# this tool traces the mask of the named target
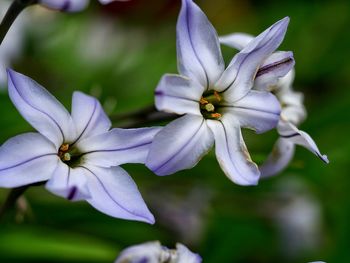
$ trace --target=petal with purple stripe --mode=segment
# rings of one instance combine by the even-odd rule
[[[264,61],[272,52],[276,50],[281,43],[286,32],[289,21],[288,16],[273,25],[251,41],[248,45],[235,56],[227,68],[218,82],[215,88],[217,91],[224,92],[225,96],[225,99],[231,102],[235,102],[245,96],[253,86],[256,73]]]
[[[98,100],[91,96],[85,94],[81,92],[74,92],[72,102],[72,118],[76,127],[77,135],[76,141],[92,136],[106,132],[110,129],[111,123],[109,119]]]
[[[46,188],[53,193],[57,195],[65,198],[71,201],[75,201],[84,200],[90,197],[90,193],[87,187],[87,179],[86,170],[80,167],[75,168],[71,168],[62,162],[59,162],[50,180],[46,184]]]
[[[155,136],[146,161],[146,166],[158,175],[168,175],[184,169],[189,169],[195,166],[203,156],[209,151],[213,144],[213,136],[207,125],[206,121],[203,117],[195,115],[188,114],[175,120],[170,123],[165,127]]]
[[[187,113],[198,115],[201,115],[199,107],[199,101],[204,91],[203,87],[202,87],[195,82],[189,79],[179,75],[173,75],[167,74],[162,77],[156,89],[155,96],[155,105],[158,110],[163,111],[180,114],[181,115]]]
[[[149,149],[154,137],[162,128],[153,127],[155,128],[122,129],[115,128],[108,132],[95,136],[87,138],[77,144],[77,148],[84,153],[83,160],[87,163],[105,167],[115,166],[126,163],[144,163],[146,159]]]
[[[91,197],[86,200],[98,210],[108,215],[119,218],[141,221],[153,224],[154,222],[154,218],[144,202],[140,193],[135,183],[125,170],[119,167],[104,168],[93,166],[85,167],[87,174],[88,185]]]
[[[208,120],[208,125],[214,134],[215,140],[215,150],[217,159],[223,171],[230,180],[239,185],[257,185],[260,175],[257,165],[252,161],[243,139],[240,128],[240,125],[236,118],[230,114],[225,114],[220,121],[214,120]]]
[[[12,70],[8,70],[8,81],[9,83],[8,88],[10,97],[15,106],[24,118],[37,130],[55,144],[57,148],[64,142],[67,143],[73,141],[76,135],[71,116],[61,103],[44,88],[30,78],[23,75]]]
[[[14,137],[6,141],[0,148],[0,187],[16,187],[29,184],[48,180],[51,176],[56,166],[59,161],[55,147],[47,138],[38,133],[26,133]]]
[[[182,0],[182,5],[177,24],[177,47],[178,67],[180,74],[188,77],[199,82],[205,89],[215,84],[224,70],[224,63],[221,52],[217,34],[215,30],[202,10],[191,0]]]

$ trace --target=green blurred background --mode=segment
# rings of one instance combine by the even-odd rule
[[[18,203],[15,209],[7,213],[0,223],[0,262],[113,262],[120,250],[128,246],[152,240],[160,240],[165,246],[174,247],[176,242],[181,242],[202,256],[205,262],[262,262],[306,262],[320,260],[328,262],[350,262],[350,222],[349,165],[350,143],[349,137],[350,81],[350,1],[308,1],[304,0],[270,1],[201,0],[197,2],[221,35],[239,31],[256,35],[281,18],[288,16],[292,19],[285,39],[280,50],[293,50],[296,61],[295,89],[304,93],[308,118],[301,126],[317,143],[322,153],[329,155],[330,164],[326,165],[305,149],[298,147],[295,157],[287,169],[276,177],[261,181],[257,187],[240,187],[230,182],[219,168],[213,152],[208,155],[193,169],[165,177],[157,177],[141,165],[124,165],[137,184],[143,196],[157,220],[156,225],[114,219],[100,213],[83,202],[71,203],[48,192],[42,187],[32,187]],[[78,14],[64,14],[37,7],[28,8],[23,15],[27,17],[22,55],[12,64],[14,69],[31,77],[47,88],[69,108],[73,90],[82,90],[99,98],[110,116],[138,109],[153,104],[153,92],[163,73],[176,73],[175,26],[181,0],[134,0],[102,6],[92,0],[88,9]],[[1,111],[0,118],[0,142],[20,133],[32,130],[12,105],[4,90],[0,94]],[[278,136],[274,130],[260,136],[247,131],[245,137],[254,160],[262,162]],[[0,189],[0,204],[4,201],[9,189]],[[231,49],[222,48],[227,61],[234,53]]]

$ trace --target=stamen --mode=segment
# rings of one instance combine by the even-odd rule
[[[69,144],[65,144],[61,145],[62,146],[58,149],[62,152],[66,152],[69,148]]]
[[[220,118],[222,115],[219,113],[212,113],[211,116],[213,118]]]
[[[214,91],[214,95],[218,102],[222,101],[221,100],[221,97],[217,91]]]
[[[209,103],[207,100],[202,97],[201,96],[200,103],[202,105],[204,105]]]
[[[211,112],[215,110],[215,108],[213,104],[209,103],[205,105],[205,109],[209,112]]]
[[[71,156],[70,153],[65,153],[63,156],[63,160],[66,161],[70,161],[71,160]]]

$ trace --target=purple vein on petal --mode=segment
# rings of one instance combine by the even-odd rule
[[[23,100],[30,106],[41,113],[45,115],[51,120],[53,121],[58,128],[62,136],[63,141],[65,141],[65,137],[62,129],[55,119],[45,112],[35,107],[23,97],[21,93],[17,88],[15,84],[15,75],[14,77],[11,70],[7,70],[8,73],[10,77],[13,84],[13,86],[16,90],[17,92],[20,96],[22,100]]]
[[[162,168],[167,164],[181,152],[188,144],[185,144],[177,151],[166,161],[164,163],[153,169],[151,169],[155,172]],[[202,127],[204,123],[204,119],[203,119],[201,124],[197,130],[196,130],[194,134],[191,138],[194,138],[198,133]]]
[[[137,216],[142,218],[146,218],[144,216],[139,214],[132,211],[131,211],[123,206],[118,202],[114,199],[113,195],[109,193],[109,192],[104,185],[100,179],[93,171],[88,168],[84,166],[78,166],[80,167],[87,170],[89,172],[95,177],[103,189],[106,193],[117,206],[118,206],[129,213]]]
[[[15,168],[22,165],[30,162],[37,159],[44,157],[55,155],[58,155],[55,153],[48,153],[50,154],[45,154],[34,157],[21,162],[17,164],[13,165],[9,167],[3,168],[0,169],[0,172],[10,169]]]

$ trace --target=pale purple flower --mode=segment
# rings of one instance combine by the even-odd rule
[[[13,62],[19,57],[22,51],[24,39],[24,32],[27,24],[29,23],[27,14],[25,13],[16,19],[16,20],[9,30],[1,45],[0,50],[0,88],[1,90],[5,89],[7,82],[7,77],[6,68],[10,67]],[[0,1],[0,21],[5,15],[10,5],[10,2],[4,1]]]
[[[169,124],[156,135],[145,164],[154,172],[159,175],[168,175],[184,169],[193,168],[198,162],[211,148],[215,142],[216,156],[223,171],[234,182],[241,185],[256,185],[260,175],[257,165],[251,160],[242,136],[241,127],[254,129],[258,134],[276,127],[280,113],[280,106],[278,100],[270,92],[252,90],[254,79],[258,69],[269,55],[279,46],[283,39],[289,22],[289,18],[284,18],[273,25],[262,33],[232,59],[226,69],[224,64],[216,31],[198,6],[190,0],[183,0],[177,26],[177,44],[178,68],[180,75],[167,74],[161,80],[156,90],[156,106],[158,110],[176,113],[183,116]]]
[[[51,9],[67,12],[75,12],[80,11],[86,8],[89,2],[89,0],[39,0],[38,2],[44,6]],[[114,1],[128,1],[126,0],[100,0],[98,1],[102,4],[108,4]]]
[[[200,263],[203,261],[199,255],[192,252],[185,246],[179,243],[176,244],[176,249],[169,249],[163,246],[157,241],[149,242],[132,246],[122,251],[118,258],[116,259],[115,263]]]
[[[285,169],[293,157],[295,150],[295,145],[300,145],[308,149],[326,163],[329,162],[326,155],[322,155],[313,139],[305,132],[298,129],[297,127],[306,117],[306,111],[303,102],[303,94],[296,92],[292,89],[292,85],[294,78],[294,69],[290,70],[290,66],[294,65],[289,58],[292,55],[287,52],[280,51],[270,54],[259,69],[255,79],[254,88],[256,90],[272,91],[278,99],[282,107],[281,116],[277,128],[280,137],[277,141],[271,153],[265,162],[259,167],[262,177],[268,177],[276,174]],[[228,46],[241,50],[252,42],[254,37],[250,35],[242,33],[235,33],[227,36],[220,37],[220,42]],[[269,72],[264,75],[259,73]],[[274,74],[271,74],[273,68]]]
[[[117,166],[126,163],[144,163],[152,139],[160,128],[120,129],[111,129],[111,123],[97,99],[79,92],[74,92],[72,102],[72,109],[71,114],[45,89],[33,80],[12,70],[8,70],[9,95],[15,106],[21,114],[38,132],[21,134],[6,141],[0,148],[0,187],[17,187],[34,183],[47,181],[46,188],[53,193],[71,200],[85,200],[98,210],[113,217],[142,221],[153,223],[154,219],[143,200],[136,185],[127,172]]]

